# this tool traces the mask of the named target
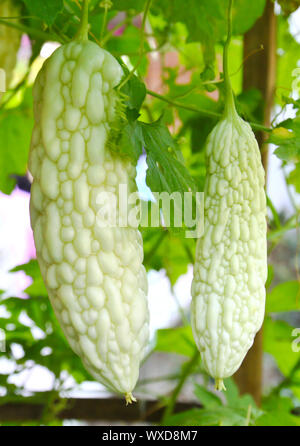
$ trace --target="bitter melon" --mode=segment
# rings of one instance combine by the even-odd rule
[[[226,91],[226,103],[224,116],[211,132],[206,143],[206,159],[207,171],[204,194],[204,235],[197,240],[194,274],[191,291],[192,295],[191,319],[194,337],[201,356],[204,369],[215,379],[217,390],[224,388],[223,379],[230,376],[238,369],[263,322],[265,302],[265,283],[267,276],[266,221],[266,200],[264,188],[265,175],[257,142],[249,124],[240,118],[236,111],[227,70],[227,47],[224,49],[224,68]]]
[[[92,376],[114,391],[124,393],[128,402],[132,399],[131,393],[138,378],[140,362],[144,355],[148,339],[147,277],[143,264],[143,250],[141,233],[134,227],[105,226],[97,224],[97,214],[100,210],[99,194],[109,192],[116,201],[118,211],[120,184],[127,185],[129,194],[135,190],[135,167],[127,160],[108,148],[113,127],[115,134],[118,121],[118,94],[114,88],[121,80],[122,70],[115,57],[89,40],[76,40],[58,48],[45,62],[36,79],[33,91],[35,124],[32,136],[29,165],[30,171],[34,178],[31,191],[30,211],[38,262],[56,315],[72,349],[80,356],[85,366]]]

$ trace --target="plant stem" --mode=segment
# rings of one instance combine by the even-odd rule
[[[267,196],[267,204],[269,207],[272,213],[274,220],[275,226],[276,224],[276,229],[280,229],[281,228],[281,224],[279,216],[269,196]]]
[[[245,426],[249,426],[249,425],[251,418],[252,405],[250,403],[247,410],[247,414],[245,422]]]
[[[145,31],[146,19],[150,8],[151,0],[147,0],[146,6],[144,11],[142,23],[141,28],[141,32],[139,57],[137,62],[133,68],[128,74],[123,81],[119,84],[118,89],[119,90],[129,81],[134,74],[136,70],[140,64],[142,60],[144,53],[143,51],[144,47],[145,35]]]
[[[267,236],[269,241],[274,242],[278,241],[287,231],[291,230],[296,228],[296,215],[294,215],[289,219],[278,229],[277,228],[269,231]]]
[[[181,108],[190,111],[204,115],[212,118],[219,119],[223,116],[222,115],[221,113],[215,112],[208,110],[202,109],[191,105],[187,105],[180,102],[175,101],[170,98],[167,97],[159,94],[153,91],[147,89],[146,91],[148,95],[152,96],[169,104],[173,106]],[[272,129],[263,125],[257,123],[249,122],[249,123],[254,130],[258,130],[263,131],[267,133],[271,133]]]
[[[108,9],[110,8],[111,4],[110,2],[104,2],[104,5],[100,4],[104,9],[104,15],[101,29],[100,38],[101,46],[103,46],[102,43],[104,34],[107,24]]]
[[[138,385],[140,386],[143,385],[150,384],[158,382],[174,380],[178,379],[181,376],[177,374],[169,374],[171,375],[166,375],[155,377],[142,379],[138,381]]]
[[[146,91],[148,95],[152,96],[165,102],[173,106],[188,110],[193,112],[200,113],[212,118],[216,118],[217,119],[221,117],[221,113],[214,112],[207,110],[201,109],[192,105],[186,105],[165,96],[163,96],[153,91],[147,89]]]
[[[59,35],[45,32],[31,28],[22,24],[16,23],[12,23],[2,18],[0,18],[0,24],[20,30],[22,32],[38,39],[45,40],[50,41],[48,40],[56,41],[60,43],[64,43],[64,40]]]
[[[234,100],[230,79],[228,67],[228,51],[231,39],[232,31],[232,8],[233,0],[229,0],[228,7],[228,14],[227,18],[228,28],[227,38],[224,46],[223,57],[223,69],[225,89],[225,106],[224,113],[227,117],[228,115],[235,116],[236,112]]]
[[[167,419],[173,412],[176,402],[178,396],[187,379],[191,373],[193,369],[197,363],[199,359],[199,353],[198,349],[195,349],[195,353],[194,354],[188,363],[186,363],[183,371],[177,385],[174,390],[171,396],[169,403],[166,408],[162,419],[162,424],[164,424]]]
[[[81,11],[81,15],[80,26],[76,35],[75,34],[75,39],[83,41],[88,40],[88,12],[89,0],[83,0]]]

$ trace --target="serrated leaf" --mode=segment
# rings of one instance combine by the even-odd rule
[[[184,192],[190,190],[195,190],[195,184],[189,173],[183,164],[177,160],[169,149],[173,149],[173,154],[174,152],[175,144],[166,126],[163,124],[161,119],[151,124],[141,123],[143,131],[143,135],[147,157],[148,168],[147,175],[147,184],[151,187],[152,191],[159,192],[166,191],[170,193],[175,192]]]
[[[202,405],[206,408],[212,408],[222,406],[222,402],[220,398],[215,394],[209,391],[204,387],[196,383],[194,391],[195,395],[199,400]]]
[[[196,191],[196,187],[195,182],[182,162],[182,154],[177,148],[166,126],[160,119],[150,124],[142,122],[140,124],[142,128],[144,145],[147,155],[147,163],[148,167],[146,175],[146,184],[150,187],[159,206],[161,207],[161,193],[167,192],[170,202],[170,206],[163,206],[164,219],[168,227],[177,232],[181,232],[184,230],[182,220],[179,227],[175,227],[175,223],[174,216],[195,215],[194,211],[196,202],[191,200],[188,202],[184,200],[184,193],[188,191],[192,193]],[[171,205],[171,198],[174,205]],[[184,210],[182,206],[187,206]]]
[[[235,409],[243,409],[247,413],[251,408],[251,414],[255,417],[259,415],[260,413],[251,395],[247,394],[241,395],[238,388],[236,384],[232,378],[229,378],[224,381],[226,388],[225,396],[227,403],[228,407]]]

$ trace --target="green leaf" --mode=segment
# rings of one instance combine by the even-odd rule
[[[204,149],[206,140],[209,134],[212,130],[216,124],[216,120],[211,118],[205,117],[201,116],[190,121],[191,135],[191,147],[193,153],[205,150]]]
[[[215,394],[209,391],[204,387],[196,383],[194,391],[195,395],[203,406],[210,409],[215,407],[222,406],[222,402],[220,398]]]
[[[233,10],[232,14],[233,18],[233,34],[243,34],[251,28],[259,17],[262,15],[265,7],[266,0],[258,0],[251,2],[247,0],[234,0],[233,5]],[[227,1],[225,3],[229,4]]]
[[[42,299],[30,299],[30,303],[27,307],[27,313],[28,315],[41,330],[46,331],[47,325],[49,322],[48,316],[49,308],[49,303],[45,304],[44,300]]]
[[[36,0],[23,0],[31,14],[43,20],[49,26],[53,24],[57,16],[63,9],[63,0],[42,0],[44,1]]]
[[[33,283],[28,287],[24,290],[28,295],[36,297],[43,296],[47,296],[48,294],[42,278],[37,260],[31,260],[26,264],[20,265],[16,267],[11,270],[13,272],[19,271],[23,271],[29,276],[33,279]]]
[[[22,345],[26,345],[30,344],[35,341],[30,330],[26,327],[22,326],[23,327],[18,327],[12,331],[10,331],[6,330],[5,335],[6,335],[5,339],[7,343],[16,343]],[[23,349],[27,351],[27,348]]]
[[[140,30],[138,27],[131,25],[127,25],[121,35],[116,35],[111,38],[107,43],[107,50],[116,56],[120,56],[126,54],[130,57],[130,61],[134,66],[134,62],[133,58],[138,56],[140,49],[140,39],[141,37]],[[147,41],[145,42],[145,51],[148,47]],[[124,70],[124,63],[120,63],[123,67]]]
[[[285,397],[275,394],[271,393],[263,399],[262,406],[263,410],[270,412],[273,411],[287,412],[289,413],[293,408],[293,403],[290,398]]]
[[[121,92],[129,98],[124,102],[130,109],[134,109],[139,111],[144,101],[146,94],[146,87],[144,83],[136,76],[132,76],[121,89]],[[125,77],[128,75],[129,71],[125,71],[124,69],[124,65],[122,65],[124,70],[125,72]]]
[[[142,122],[140,124],[142,128],[144,145],[147,155],[147,163],[148,167],[146,175],[146,182],[152,191],[159,207],[162,208],[166,225],[176,232],[183,232],[185,228],[182,223],[184,215],[194,216],[196,212],[196,205],[202,205],[195,202],[195,195],[192,196],[193,200],[188,201],[184,199],[184,192],[195,192],[196,188],[195,182],[182,162],[182,154],[177,148],[165,124],[163,123],[162,118],[150,124]],[[161,193],[167,192],[170,205],[162,206]],[[183,218],[179,222],[179,227],[175,227],[175,215],[179,221],[180,214]]]
[[[204,69],[201,73],[200,76],[202,82],[211,81],[215,80],[215,61],[216,63],[215,48],[214,43],[211,39],[205,43],[202,43],[202,45],[203,59],[205,64]],[[208,91],[210,92],[215,90],[216,86],[213,84],[207,83],[209,84],[204,84],[204,88]]]
[[[283,321],[278,320],[274,320],[270,317],[266,317],[264,324],[264,350],[272,355],[276,361],[279,368],[282,373],[287,377],[297,362],[299,358],[299,353],[294,352],[292,349],[292,344],[294,339],[293,334],[294,327],[290,326],[290,325]]]
[[[142,153],[143,147],[143,136],[141,127],[137,121],[131,121],[129,119],[127,123],[123,129],[121,142],[122,152],[125,153],[136,163]]]
[[[299,55],[299,44],[296,39],[296,33],[295,36],[291,34],[289,22],[281,16],[277,14],[277,47],[280,51],[277,51],[276,85],[281,87],[281,94],[284,93],[281,99],[280,95],[276,94],[274,96],[275,101],[280,104],[285,104],[286,100],[285,96],[291,96],[292,90],[294,90],[293,97],[297,91],[299,97],[299,69],[298,65]],[[287,100],[292,102],[296,105],[298,101],[293,101],[291,97]]]
[[[162,329],[158,330],[157,333],[155,351],[165,352],[170,353],[174,353],[190,357],[194,356],[195,350],[195,344],[193,338],[192,330],[190,326],[185,326],[185,327]]]
[[[211,409],[194,409],[170,416],[165,422],[167,426],[246,426],[247,414],[245,411],[239,409],[235,410],[228,407],[223,406],[221,407],[215,407]]]
[[[204,407],[203,409],[196,409],[180,413],[169,417],[166,421],[166,425],[222,426],[244,426],[247,424],[254,424],[256,418],[262,414],[262,411],[257,408],[251,396],[247,395],[240,396],[237,387],[232,379],[227,379],[226,384],[227,390],[224,396],[226,397],[228,405],[224,405],[219,397],[202,386],[196,384],[195,389],[195,394]]]
[[[278,396],[271,393],[269,396],[263,399],[262,407],[265,413],[256,420],[256,426],[293,426],[300,425],[300,418],[292,415],[291,411],[293,408],[293,403],[291,399],[286,397]]]
[[[35,297],[48,296],[48,293],[44,283],[42,277],[38,277],[40,278],[35,279],[33,283],[28,287],[24,290],[29,296]]]
[[[165,124],[163,124],[162,119],[150,124],[141,123],[147,157],[148,170],[147,171],[147,183],[152,190],[156,192],[161,192],[166,191],[171,194],[173,192],[180,192],[182,193],[189,190],[195,190],[195,184],[188,171],[186,168],[174,155],[175,144]]]
[[[146,95],[146,88],[144,83],[135,76],[133,76],[123,87],[121,91],[125,98],[124,102],[127,107],[126,112],[126,123],[122,131],[122,135],[120,144],[123,153],[125,153],[136,163],[142,152],[144,144],[143,133],[141,125],[137,120],[139,116],[139,112]],[[126,77],[130,71],[122,64],[123,69]]]
[[[126,11],[132,9],[133,9],[138,12],[142,11],[146,2],[146,0],[113,0],[113,8],[122,11]]]
[[[266,313],[275,312],[280,312],[295,311],[300,309],[300,305],[299,292],[300,290],[298,281],[288,281],[290,282],[285,282],[274,287],[271,292],[267,294],[266,305]]]
[[[257,122],[258,119],[261,118],[262,111],[264,107],[264,104],[261,92],[257,89],[253,88],[242,92],[237,96],[236,101],[237,111],[245,120],[249,121],[253,121]]]
[[[177,235],[164,229],[161,229],[148,227],[146,228],[141,228],[144,241],[144,264],[147,269],[153,269],[158,271],[164,268],[172,286],[174,286],[177,280],[181,275],[187,273],[188,263],[194,263],[194,259],[192,258],[190,253],[193,253],[194,247],[194,240],[176,236]]]
[[[300,161],[300,118],[293,119],[288,119],[280,123],[272,132],[267,142],[272,143],[279,146],[274,153],[281,159],[285,161],[291,161],[296,162]]]
[[[172,22],[181,22],[185,24],[189,34],[188,41],[202,41],[207,42],[213,39],[216,42],[221,40],[225,35],[227,31],[227,18],[228,0],[201,0],[201,3],[197,0],[185,0],[185,8],[182,7],[182,0],[174,0],[171,2],[168,0],[161,0],[158,5],[153,5],[154,12],[161,10],[166,17]],[[247,0],[235,0],[233,7],[233,30],[234,34],[242,34],[252,27],[256,20],[262,15],[265,5],[265,0],[258,0],[254,2],[250,2]]]
[[[12,313],[11,314],[9,321],[10,322],[19,324],[18,319],[20,314],[27,302],[27,299],[23,299],[15,297],[8,297],[10,298],[6,298],[0,303],[4,305],[8,312]]]
[[[225,396],[227,403],[228,407],[235,409],[241,409],[245,411],[245,414],[251,411],[251,416],[255,418],[262,413],[257,407],[251,395],[247,394],[240,395],[239,389],[236,384],[232,378],[229,378],[224,381],[226,389]]]
[[[197,0],[186,0],[184,9],[182,6],[182,0],[175,0],[171,2],[168,0],[162,0],[156,8],[160,7],[167,18],[174,22],[178,21],[184,23],[189,33],[189,41],[204,41],[211,38],[213,35],[217,39],[223,35],[225,22],[224,11],[222,1],[216,0],[203,0],[200,2]]]
[[[283,413],[276,411],[271,411],[273,412],[269,413],[263,415],[259,418],[256,421],[256,426],[300,426],[300,417],[293,416],[292,414],[287,413]]]
[[[41,277],[41,275],[39,267],[37,260],[30,260],[28,263],[19,265],[11,270],[11,272],[23,271],[29,276],[33,279],[35,279]]]
[[[267,278],[266,285],[265,284],[267,290],[268,290],[273,280],[274,276],[274,269],[273,265],[268,265],[268,274]],[[266,302],[266,305],[268,305],[268,299]]]
[[[14,175],[24,175],[26,172],[28,153],[31,135],[31,131],[33,126],[32,111],[31,91],[27,90],[22,104],[18,107],[10,109],[2,109],[0,115],[0,142],[1,146],[0,157],[0,170],[1,174],[0,179],[0,190],[7,194],[11,193],[15,185],[15,180]]]
[[[295,167],[289,174],[287,179],[287,183],[294,186],[297,193],[300,193],[300,163],[296,163]]]

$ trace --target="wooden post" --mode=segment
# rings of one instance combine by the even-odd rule
[[[260,90],[264,103],[263,107],[258,110],[259,115],[266,126],[270,126],[270,118],[275,88],[276,76],[276,18],[274,12],[274,5],[271,0],[267,0],[264,14],[244,36],[244,59],[252,52],[263,46],[263,50],[258,52],[247,59],[244,66],[243,79],[243,91],[252,88],[256,88]],[[262,390],[262,369],[263,347],[263,328],[256,335],[253,345],[244,360],[240,368],[234,376],[236,382],[239,388],[241,394],[248,393],[252,395],[256,403],[260,406]],[[263,165],[267,175],[267,162],[268,154],[267,147],[264,143],[266,139],[266,135],[262,133],[255,134],[261,150]]]

